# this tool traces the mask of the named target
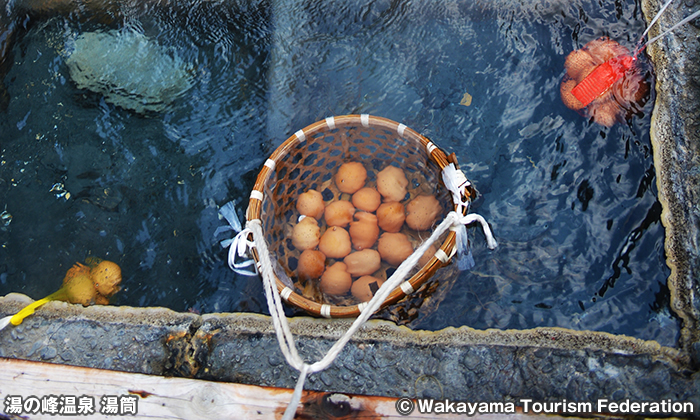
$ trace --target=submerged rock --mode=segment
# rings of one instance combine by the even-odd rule
[[[103,95],[108,102],[141,113],[163,111],[173,101],[191,87],[191,78],[185,62],[176,55],[167,53],[165,49],[139,32],[127,28],[102,32],[86,32],[70,41],[68,47],[69,55],[66,60],[72,80],[82,89],[87,89]]]

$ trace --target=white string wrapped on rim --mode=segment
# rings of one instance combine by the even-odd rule
[[[331,348],[321,360],[311,364],[306,363],[299,355],[284,310],[281,297],[277,287],[273,263],[264,236],[261,219],[249,220],[241,231],[239,224],[239,232],[235,239],[226,244],[230,246],[229,255],[229,262],[232,254],[241,256],[241,246],[245,246],[250,252],[254,247],[258,255],[259,267],[268,306],[280,348],[288,364],[300,372],[290,403],[285,411],[283,419],[292,419],[296,413],[307,374],[322,371],[329,367],[354,334],[380,307],[391,291],[400,286],[409,276],[410,272],[430,246],[439,240],[440,236],[448,230],[456,230],[458,237],[458,252],[468,252],[467,243],[465,226],[476,222],[480,223],[485,234],[488,247],[494,249],[497,245],[489,226],[482,216],[475,214],[461,214],[456,211],[451,211],[424,242],[413,252],[379,288],[372,299],[366,305],[347,331]],[[463,182],[467,177],[452,165],[449,170],[443,173],[443,177],[455,200],[462,200],[463,191],[468,185]],[[230,264],[232,269],[241,265]],[[252,235],[252,242],[248,239]],[[225,217],[230,222],[231,218]],[[231,227],[236,230],[236,225]]]
[[[466,226],[474,222],[478,222],[482,225],[489,249],[496,249],[497,243],[490,231],[488,224],[484,218],[477,214],[468,214],[470,200],[466,192],[471,185],[464,173],[456,167],[454,163],[451,163],[443,169],[442,175],[443,181],[447,189],[451,192],[457,213],[464,215],[462,222],[449,228],[456,233],[456,242],[457,256],[456,260],[459,270],[463,271],[472,268],[475,264],[469,248],[467,235]]]

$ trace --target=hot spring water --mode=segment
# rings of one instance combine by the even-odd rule
[[[562,104],[558,94],[567,53],[604,34],[632,49],[645,28],[639,3],[628,1],[601,4],[584,0],[558,3],[465,2],[357,3],[343,1],[304,5],[293,2],[177,5],[170,9],[121,10],[125,18],[110,22],[70,14],[48,13],[19,25],[5,82],[10,100],[0,119],[0,211],[5,211],[0,228],[0,295],[18,291],[38,300],[56,290],[69,266],[91,255],[112,260],[122,267],[124,288],[112,299],[116,305],[157,306],[200,312],[266,311],[260,279],[236,275],[228,267],[215,230],[226,222],[218,218],[218,207],[235,199],[241,218],[256,175],[270,152],[296,130],[330,115],[368,113],[404,123],[457,155],[463,170],[481,193],[473,208],[491,223],[500,248],[488,251],[479,229],[470,229],[476,267],[456,278],[449,295],[431,313],[422,313],[408,324],[411,328],[434,329],[465,325],[475,328],[527,328],[551,326],[625,334],[674,346],[680,326],[670,311],[663,240],[649,135],[653,98],[625,123],[607,128],[590,122]],[[108,93],[79,88],[70,73],[70,45],[83,34],[119,30],[126,25],[167,58],[154,72],[162,75],[179,62],[188,86],[156,109],[138,109],[110,98]],[[138,88],[130,85],[126,96],[143,101]]]

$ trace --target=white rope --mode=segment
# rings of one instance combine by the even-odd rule
[[[638,42],[638,44],[641,44],[644,38],[665,10],[670,5],[673,0],[668,0],[659,11],[652,20],[649,25],[643,33]]]
[[[249,234],[253,232],[247,228],[240,231],[230,243],[230,246],[228,256],[228,263],[230,268],[237,273],[246,276],[257,276],[257,271],[255,265],[255,261],[246,257],[247,250],[252,247],[253,242],[248,239]],[[250,266],[253,266],[252,271],[245,269]],[[238,258],[245,258],[242,262],[238,262]]]
[[[0,319],[0,330],[4,329],[8,324],[9,326],[10,321],[13,316],[14,315],[10,315]]]
[[[636,59],[637,55],[650,44],[663,37],[669,34],[680,26],[700,16],[700,10],[697,11],[674,25],[669,29],[649,40],[646,43],[642,44],[644,38],[656,22],[671,3],[674,0],[668,0],[657,13],[641,36],[633,54],[633,58]]]
[[[218,212],[226,219],[229,224],[228,226],[220,226],[215,230],[214,237],[223,232],[232,230],[238,234],[232,239],[228,239],[221,242],[222,247],[229,247],[228,258],[228,264],[231,269],[237,273],[247,276],[255,276],[257,273],[254,260],[246,258],[241,262],[238,262],[237,255],[240,259],[245,257],[248,249],[254,244],[247,239],[251,232],[248,228],[243,230],[235,210],[235,201],[224,204]],[[253,266],[252,270],[245,268]]]
[[[461,170],[457,169],[452,162],[443,169],[442,174],[443,181],[447,189],[451,192],[453,199],[453,203],[455,204],[462,214],[466,214],[468,209],[469,201],[467,197],[464,193],[465,188],[469,187],[471,184]]]
[[[454,230],[457,236],[456,247],[459,254],[470,256],[465,226],[477,222],[481,224],[489,248],[494,249],[497,244],[485,219],[477,214],[464,214],[468,208],[469,200],[463,192],[470,184],[465,175],[451,163],[443,172],[443,180],[453,196],[454,201],[459,211],[451,211],[424,242],[410,255],[380,287],[372,299],[365,303],[361,313],[341,338],[333,345],[322,359],[312,364],[305,363],[299,355],[284,310],[281,297],[277,288],[273,265],[264,237],[261,221],[257,219],[247,221],[245,229],[241,229],[234,211],[228,208],[222,211],[233,229],[240,232],[233,241],[229,241],[229,266],[238,272],[237,268],[243,267],[245,263],[236,263],[236,256],[243,257],[249,249],[256,248],[259,259],[259,271],[262,278],[266,299],[280,348],[288,364],[300,372],[291,400],[283,416],[283,420],[292,420],[300,401],[307,374],[323,371],[330,366],[354,334],[379,308],[393,290],[401,285],[409,276],[411,271],[432,244],[438,241],[447,230]],[[252,235],[252,242],[247,238]],[[458,262],[458,266],[464,266]]]
[[[299,403],[306,376],[310,373],[320,372],[330,366],[356,331],[378,310],[389,294],[409,276],[410,272],[432,243],[437,242],[442,234],[452,228],[475,222],[481,223],[490,248],[497,245],[487,223],[481,216],[472,214],[464,216],[452,210],[433,232],[396,270],[393,275],[382,284],[373,298],[368,302],[367,306],[342,337],[336,342],[322,359],[312,364],[307,364],[300,358],[282,305],[281,298],[276,286],[272,262],[265,242],[261,224],[259,219],[246,222],[246,229],[252,233],[254,246],[258,253],[266,298],[281,351],[290,365],[301,373],[299,377],[290,403],[285,412],[283,419],[292,419]]]
[[[661,38],[667,35],[676,29],[680,26],[700,16],[700,10],[687,17],[682,20],[674,25],[669,29],[660,34],[646,42],[645,46],[652,43]]]
[[[490,231],[488,224],[482,216],[475,214],[467,214],[470,201],[468,196],[465,190],[472,185],[463,172],[456,168],[455,164],[451,163],[443,169],[442,174],[443,182],[452,195],[453,201],[460,215],[465,215],[461,223],[450,227],[456,234],[456,246],[454,250],[457,255],[455,261],[459,270],[463,271],[472,268],[475,264],[473,257],[469,249],[469,246],[466,229],[466,225],[476,222],[481,224],[486,237],[488,248],[493,249],[497,248],[497,243]]]

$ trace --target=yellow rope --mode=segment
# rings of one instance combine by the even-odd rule
[[[66,297],[66,293],[63,287],[56,292],[42,299],[36,301],[29,305],[24,308],[10,319],[10,323],[15,326],[20,325],[25,318],[30,315],[34,313],[36,309],[50,301],[55,300],[64,300]]]

